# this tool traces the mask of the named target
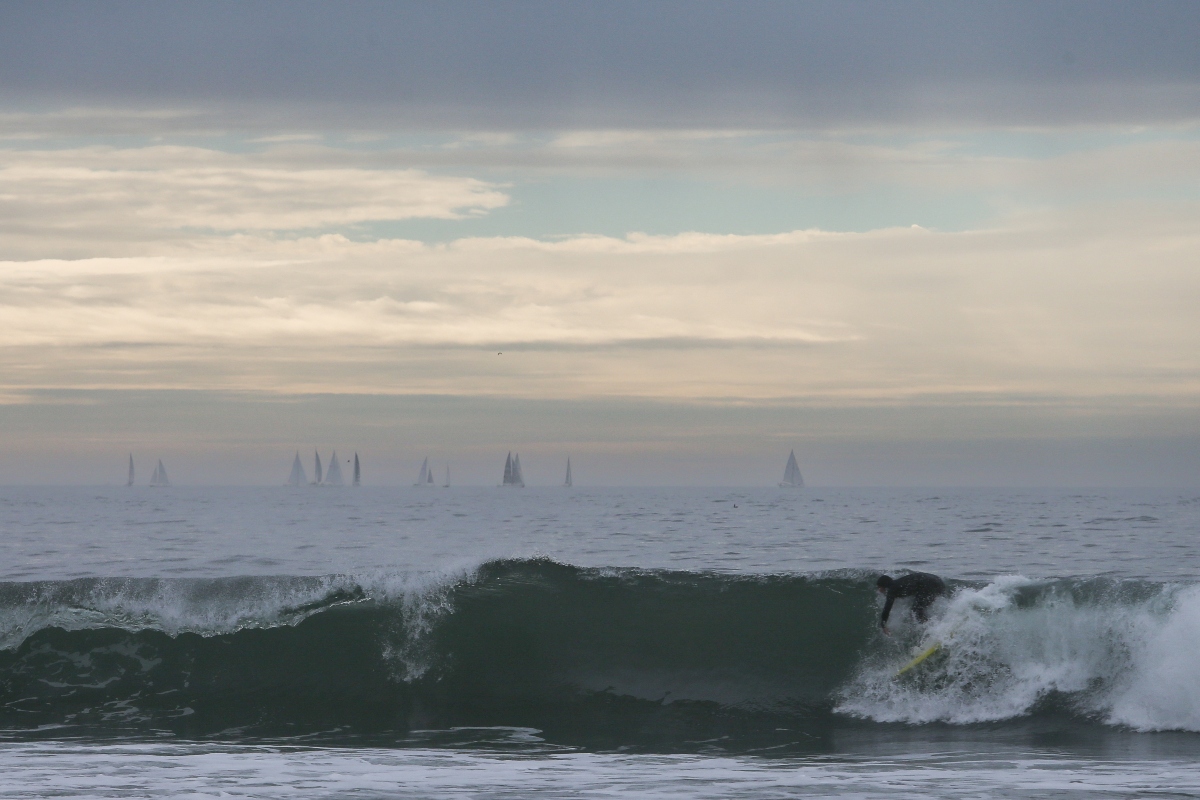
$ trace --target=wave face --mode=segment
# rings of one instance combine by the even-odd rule
[[[207,580],[106,580],[0,585],[0,726],[30,736],[41,732],[113,735],[169,733],[192,737],[418,738],[427,742],[431,731],[536,729],[550,742],[600,747],[630,746],[671,751],[734,743],[739,747],[821,746],[838,726],[880,723],[992,723],[1047,717],[1145,730],[1200,730],[1200,587],[1105,580],[1039,582],[1007,577],[988,584],[954,584],[953,595],[937,604],[930,632],[949,644],[904,680],[894,676],[922,635],[898,607],[893,639],[878,635],[873,575],[852,572],[760,576],[584,569],[542,560],[511,560],[439,577],[376,576]]]

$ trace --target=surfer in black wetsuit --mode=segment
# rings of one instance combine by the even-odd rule
[[[886,575],[880,576],[877,582],[877,591],[887,596],[880,622],[883,632],[887,633],[887,624],[894,601],[898,598],[912,598],[911,612],[920,623],[927,622],[929,608],[936,598],[946,593],[947,588],[943,580],[936,575],[916,572],[908,574],[896,579]]]

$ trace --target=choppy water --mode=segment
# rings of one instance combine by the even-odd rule
[[[0,491],[0,797],[109,797],[223,793],[234,797],[646,796],[1061,796],[1200,795],[1200,495],[1156,492],[431,489],[22,489]],[[878,635],[874,574],[906,568],[938,572],[954,587],[923,631],[900,614],[891,639]],[[930,634],[950,644],[911,677],[896,680],[895,671]]]

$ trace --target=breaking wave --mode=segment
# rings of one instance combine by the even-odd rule
[[[1200,587],[1100,580],[1037,582],[1018,577],[1003,577],[983,587],[959,587],[924,634],[929,640],[946,642],[943,650],[909,675],[897,680],[896,660],[888,649],[869,654],[838,692],[837,711],[877,721],[916,723],[943,722],[963,724],[1002,721],[1053,709],[1090,719],[1143,731],[1168,730],[1200,731],[1200,662],[1192,656],[1200,645]]]
[[[985,584],[952,583],[953,594],[937,603],[928,629],[917,629],[899,607],[892,639],[878,635],[873,575],[855,572],[756,576],[573,567],[546,560],[504,560],[444,574],[202,580],[93,580],[0,584],[0,727],[25,737],[67,726],[83,735],[172,734],[203,737],[427,737],[430,731],[528,729],[555,743],[677,750],[736,743],[748,748],[823,741],[837,725],[889,723],[967,725],[1066,715],[1077,723],[1143,730],[1200,730],[1200,587],[1102,579],[1039,581],[1007,576]],[[901,679],[896,670],[929,638],[946,642],[943,650]]]

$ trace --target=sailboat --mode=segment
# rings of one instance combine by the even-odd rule
[[[423,487],[432,483],[432,478],[428,463],[428,458],[426,457],[423,461],[417,481],[414,485],[418,487]]]
[[[446,467],[445,479],[445,483],[443,484],[443,488],[450,488],[450,472],[448,464]]]
[[[134,462],[133,461],[131,453],[129,456],[128,473],[127,486],[133,486],[135,478]]]
[[[291,472],[285,485],[292,486],[301,486],[308,483],[307,477],[297,451],[292,465]]]
[[[779,483],[779,487],[793,487],[798,488],[804,486],[804,481],[801,474],[794,454],[794,449],[790,453],[784,472],[783,481]]]
[[[322,464],[320,459],[319,452],[314,451],[315,464],[314,471],[314,480],[311,485],[321,485],[323,478]]]
[[[566,487],[573,487],[573,482],[571,464],[570,457],[567,461],[566,474],[564,485]]]
[[[160,458],[149,482],[151,486],[163,487],[170,486],[170,482],[162,462]]]
[[[514,457],[511,452],[507,455],[502,485],[520,488],[524,488],[524,483],[520,468],[519,454]]]
[[[336,486],[343,486],[344,483],[339,463],[335,449],[332,454],[324,481],[325,485]]]
[[[352,484],[355,488],[361,486],[361,474],[359,458],[357,452],[355,452],[354,459],[354,464]]]

